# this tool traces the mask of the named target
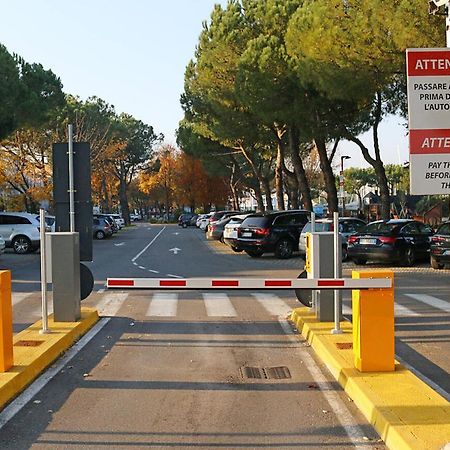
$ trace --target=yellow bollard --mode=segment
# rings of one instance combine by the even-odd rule
[[[0,271],[0,372],[5,372],[13,366],[13,329],[12,312],[11,289],[11,271]]]
[[[352,279],[371,278],[392,278],[392,288],[385,289],[353,290],[352,295],[353,339],[353,346],[355,366],[360,372],[394,371],[395,365],[394,322],[394,288],[393,271],[352,271]]]

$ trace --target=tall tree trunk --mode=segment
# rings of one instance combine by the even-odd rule
[[[310,187],[307,179],[305,170],[301,159],[299,153],[299,141],[298,132],[295,127],[290,127],[289,130],[288,139],[292,161],[294,169],[302,199],[303,206],[306,210],[313,211]]]
[[[275,171],[275,185],[277,204],[278,210],[285,210],[284,197],[283,174],[283,166],[284,158],[283,149],[283,145],[280,138],[278,142],[277,149],[277,155]]]
[[[245,158],[248,162],[253,173],[255,178],[255,183],[253,187],[255,195],[257,201],[257,205],[258,211],[263,212],[265,211],[265,207],[263,199],[262,194],[261,186],[263,185],[263,178],[259,169],[255,163],[253,156],[250,151],[247,151],[243,146],[239,146],[240,149]]]
[[[106,180],[105,176],[102,176],[101,181],[101,189],[102,195],[100,203],[101,209],[102,212],[109,213],[110,211],[110,207],[109,196],[107,188]]]
[[[268,178],[264,178],[263,181],[263,190],[266,197],[266,207],[268,211],[270,211],[274,210],[271,194],[272,194],[270,185],[270,181]]]
[[[120,178],[119,185],[119,198],[121,210],[121,213],[126,225],[130,225],[130,215],[127,194],[127,185],[124,177],[123,176]]]
[[[335,176],[334,176],[331,164],[328,157],[325,139],[320,135],[314,137],[314,142],[318,152],[320,162],[320,166],[324,177],[325,185],[327,193],[328,209],[328,213],[338,212],[338,204],[336,184]]]

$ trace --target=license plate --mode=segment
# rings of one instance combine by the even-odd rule
[[[359,243],[362,245],[376,245],[377,241],[377,239],[363,238],[359,240]]]
[[[243,232],[242,235],[242,237],[251,237],[252,235],[252,233],[250,232]]]

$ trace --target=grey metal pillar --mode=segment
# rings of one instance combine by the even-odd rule
[[[58,232],[56,233],[48,233],[49,244],[51,251],[52,281],[53,287],[54,320],[57,322],[74,322],[79,320],[81,316],[80,297],[80,268],[79,235],[77,232]]]
[[[334,249],[333,244],[335,235],[331,232],[317,232],[311,234],[311,269],[308,278],[334,278]],[[313,303],[315,308],[317,320],[323,322],[333,322],[335,310],[334,305],[334,292],[331,290],[313,291]],[[342,268],[340,264],[339,271],[339,277],[342,277]],[[340,250],[338,258],[341,257]]]

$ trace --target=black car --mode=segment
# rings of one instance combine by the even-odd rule
[[[430,250],[430,262],[433,269],[443,269],[445,264],[450,264],[450,222],[446,222],[439,227],[435,235],[431,237]]]
[[[192,225],[191,222],[192,218],[197,215],[193,214],[195,213],[183,213],[185,214],[181,214],[178,219],[178,225],[183,227],[184,228],[185,228]]]
[[[291,257],[294,251],[298,250],[298,246],[299,236],[305,224],[308,222],[310,213],[305,210],[290,210],[261,214],[252,214],[245,219],[238,230],[238,237],[236,241],[236,246],[237,250],[244,250],[250,257],[259,257],[268,252],[274,252],[276,257],[282,259],[286,259]]]
[[[357,264],[364,264],[369,260],[399,263],[406,266],[412,266],[416,260],[428,258],[430,250],[430,241],[433,231],[431,227],[421,222],[407,219],[392,219],[388,221],[377,221],[369,223],[356,234],[349,237],[348,242],[348,258],[352,260]]]

